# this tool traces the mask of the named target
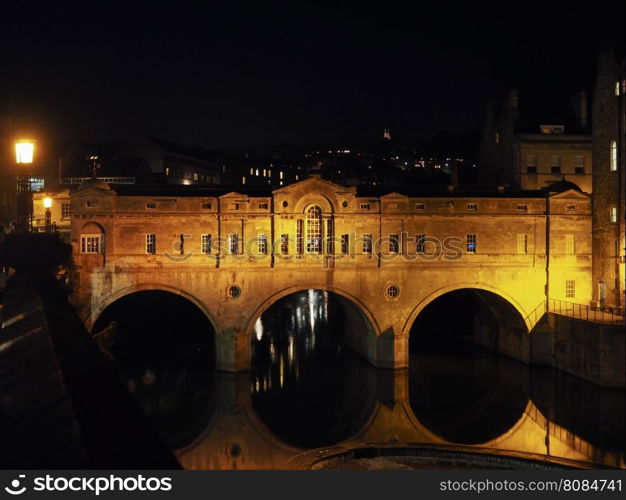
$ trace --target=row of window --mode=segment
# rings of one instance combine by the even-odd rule
[[[530,174],[537,174],[537,154],[528,154],[526,158],[526,171]],[[557,174],[561,173],[561,155],[550,155],[550,172],[553,174]],[[574,174],[585,174],[585,162],[584,156],[574,156]]]

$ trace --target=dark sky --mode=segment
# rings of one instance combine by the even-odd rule
[[[201,144],[211,147],[352,140],[381,136],[383,127],[390,127],[395,135],[410,139],[441,131],[464,132],[480,127],[486,101],[512,87],[573,90],[591,85],[598,42],[624,20],[623,1],[511,2],[409,2],[405,4],[380,1],[370,8],[361,3],[287,2],[175,2],[125,4],[84,2],[80,8],[51,1],[44,7],[25,2],[25,7],[9,13],[3,5],[0,35],[0,117],[12,116],[17,129],[51,139],[78,140],[119,139],[151,135],[187,144]]]

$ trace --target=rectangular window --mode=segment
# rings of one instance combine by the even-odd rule
[[[296,234],[297,252],[300,255],[304,253],[304,249],[303,232],[304,221],[300,218],[297,222]]]
[[[150,233],[145,235],[145,250],[147,254],[152,254],[152,255],[156,254],[156,234],[152,233]]]
[[[426,235],[424,234],[417,234],[416,237],[416,253],[421,254],[425,253]]]
[[[86,207],[89,208],[93,208],[98,207],[98,202],[94,200],[91,200],[86,202]]]
[[[363,240],[363,253],[370,254],[372,254],[373,250],[372,238],[372,234],[365,234]]]
[[[263,234],[257,236],[257,249],[259,254],[264,254],[265,256],[268,252],[267,235]]]
[[[418,210],[425,210],[425,204],[423,203],[416,203],[415,205],[415,209]]]
[[[239,210],[240,206],[240,204],[238,203],[232,203],[228,204],[228,209],[231,210]]]
[[[211,252],[212,242],[212,238],[211,234],[202,234],[201,237],[201,253],[206,254],[210,254]]]
[[[474,253],[474,255],[477,251],[477,241],[476,234],[467,234],[466,239],[466,249],[467,253]]]
[[[617,223],[617,207],[615,206],[611,206],[610,209],[610,222],[613,223]]]
[[[326,253],[332,255],[335,253],[334,238],[334,223],[333,219],[327,219],[326,224]]]
[[[398,234],[390,234],[389,249],[390,253],[399,253],[400,247]]]
[[[202,208],[202,209],[209,210],[212,208],[212,204],[210,202],[206,202],[201,204]]]
[[[69,219],[70,217],[70,203],[62,203],[62,219]]]
[[[566,234],[565,237],[565,253],[569,255],[573,255],[575,252],[575,242],[574,235],[572,234]]]
[[[517,211],[527,212],[528,210],[528,206],[525,204],[521,204],[517,205]]]
[[[237,255],[239,252],[239,238],[237,233],[230,233],[228,237],[228,241],[229,253],[232,255]]]
[[[149,209],[156,209],[157,207],[156,203],[152,202],[147,202],[146,204],[146,208]]]
[[[566,209],[568,212],[577,211],[577,205],[573,204],[568,204],[566,207]]]
[[[289,253],[289,238],[288,234],[283,234],[281,235],[280,244],[280,249],[282,254],[285,255]]]
[[[370,210],[370,204],[368,203],[361,203],[360,205],[360,209],[365,210]]]
[[[349,254],[349,234],[342,234],[341,237],[341,253],[345,255]]]
[[[194,181],[198,181],[198,173],[194,172],[193,175],[193,179]]]
[[[473,211],[477,210],[478,206],[478,205],[474,203],[470,203],[466,205],[468,210],[473,210]]]
[[[581,175],[585,173],[584,156],[575,156],[574,159],[574,168],[575,174]]]
[[[575,298],[575,280],[566,280],[565,285],[565,294],[566,298]]]
[[[101,235],[81,235],[81,252],[84,254],[99,254],[100,252]]]
[[[259,209],[266,210],[269,208],[269,204],[266,202],[264,203],[259,203],[258,206]]]
[[[520,254],[527,254],[527,243],[528,237],[527,239],[527,234],[518,234],[517,237],[517,253]]]
[[[528,154],[526,158],[526,169],[527,173],[536,173],[537,171],[537,156],[534,154]]]
[[[561,159],[560,155],[551,155],[551,173],[561,173]]]

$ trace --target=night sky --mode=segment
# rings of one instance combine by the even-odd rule
[[[200,2],[193,4],[178,1],[124,4],[83,2],[80,8],[49,1],[45,7],[28,3],[20,10],[3,8],[0,35],[0,117],[12,117],[18,131],[53,140],[105,140],[152,136],[183,143],[215,147],[350,141],[379,137],[384,127],[390,127],[394,136],[410,140],[442,131],[462,133],[480,129],[486,102],[503,94],[509,88],[559,90],[591,89],[597,48],[624,20],[623,1],[513,2],[488,3],[439,1],[435,4],[379,2],[368,8],[363,3],[283,2]]]

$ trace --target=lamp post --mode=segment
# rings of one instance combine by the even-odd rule
[[[34,140],[22,139],[15,142],[16,163],[18,167],[17,182],[17,222],[16,226],[18,230],[32,231],[32,207],[31,170],[34,158],[35,144]]]
[[[43,205],[45,209],[45,232],[52,232],[51,213],[52,202],[52,198],[48,196],[46,196],[43,200]]]

